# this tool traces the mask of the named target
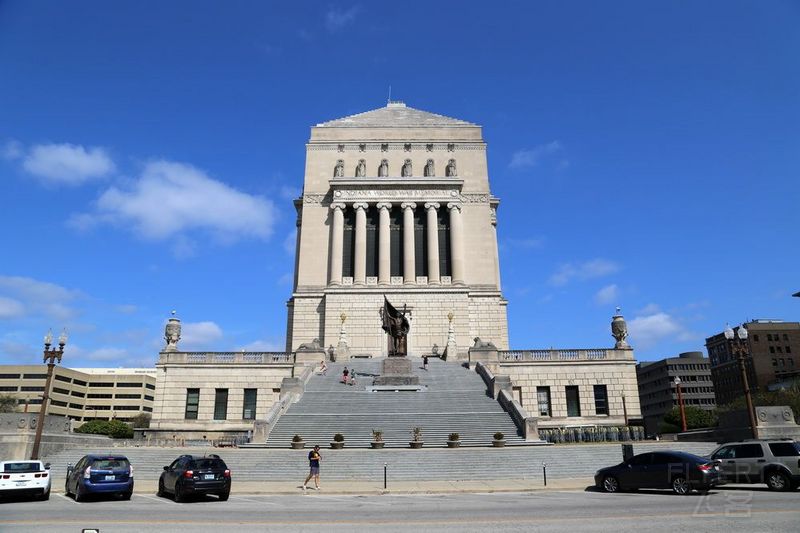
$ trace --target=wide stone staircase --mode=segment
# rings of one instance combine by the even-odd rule
[[[508,448],[410,449],[387,449],[379,450],[346,448],[341,450],[323,449],[323,480],[354,480],[382,484],[384,465],[387,465],[389,481],[433,481],[542,479],[542,463],[547,463],[547,479],[590,478],[597,468],[618,464],[623,459],[620,443],[602,443]],[[232,471],[234,481],[295,481],[299,484],[308,472],[307,449],[302,450],[257,448],[243,449],[190,447],[186,448],[114,447],[109,443],[108,447],[73,448],[44,456],[43,460],[51,463],[54,490],[63,490],[67,463],[75,464],[86,453],[126,455],[134,467],[136,480],[157,480],[163,467],[182,454],[202,455],[213,453],[220,455]],[[713,443],[655,442],[633,442],[635,453],[668,449],[685,451],[701,455],[708,454],[717,446]]]
[[[266,445],[273,448],[288,448],[294,434],[299,434],[308,445],[318,444],[327,448],[335,433],[341,433],[345,438],[345,448],[367,448],[372,439],[372,429],[382,430],[386,448],[408,448],[412,429],[420,426],[425,447],[445,447],[450,433],[459,433],[462,446],[490,446],[494,433],[500,430],[505,436],[508,446],[525,444],[512,419],[497,402],[486,394],[486,386],[478,374],[458,364],[431,358],[427,370],[423,370],[421,359],[412,357],[412,370],[427,389],[421,392],[401,391],[368,392],[364,390],[381,371],[381,359],[355,359],[343,364],[330,364],[326,375],[313,375],[307,384],[303,397],[283,414],[269,435]],[[356,375],[356,385],[342,384],[342,371],[345,366]]]

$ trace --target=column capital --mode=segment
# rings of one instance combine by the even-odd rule
[[[412,202],[404,202],[401,204],[401,208],[405,210],[406,209],[416,209],[417,204]]]
[[[460,212],[462,209],[462,204],[459,202],[452,202],[447,204],[447,208],[451,210],[456,209]]]
[[[368,204],[364,202],[358,202],[352,204],[354,209],[357,210],[362,209],[366,210],[368,208]]]
[[[377,209],[379,210],[384,209],[391,210],[392,206],[393,205],[389,202],[380,202],[376,204]]]
[[[338,202],[337,202],[329,204],[332,210],[341,209],[343,212],[346,207],[346,204]]]
[[[425,209],[427,210],[432,209],[438,209],[440,206],[440,204],[436,202],[428,202],[424,204]]]

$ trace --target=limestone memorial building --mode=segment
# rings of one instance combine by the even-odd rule
[[[414,109],[395,101],[385,107],[313,126],[307,148],[303,195],[296,203],[298,218],[295,288],[288,306],[287,352],[316,338],[326,347],[337,346],[344,312],[351,354],[386,355],[388,347],[379,313],[385,296],[393,303],[406,306],[411,326],[407,350],[411,354],[431,353],[434,345],[444,348],[447,338],[450,312],[453,319],[457,346],[462,357],[475,336],[490,339],[500,348],[508,348],[506,301],[501,294],[496,231],[496,211],[499,201],[490,192],[485,145],[479,125]]]
[[[370,427],[386,429],[386,446],[408,445],[407,434],[412,425],[440,440],[457,431],[468,444],[490,444],[492,427],[515,437],[517,443],[540,442],[540,437],[569,428],[584,428],[594,439],[599,428],[625,428],[640,418],[635,362],[623,316],[618,311],[610,324],[615,343],[612,348],[510,350],[506,301],[501,290],[497,232],[499,199],[491,193],[485,143],[480,125],[390,102],[384,107],[315,125],[307,145],[302,195],[296,200],[297,226],[294,285],[288,302],[285,352],[186,352],[179,350],[180,322],[176,316],[167,322],[166,345],[159,355],[153,421],[148,434],[156,438],[181,436],[190,439],[248,435],[269,446],[285,447],[294,433],[327,440],[337,431],[347,435],[348,444],[370,436]],[[377,392],[388,381],[375,379],[400,341],[413,366],[415,392]],[[396,307],[409,327],[401,338],[386,335],[385,301]],[[345,388],[336,381],[346,364],[357,378]],[[422,356],[432,356],[430,368],[419,368]],[[331,368],[326,376],[318,372],[323,361]]]

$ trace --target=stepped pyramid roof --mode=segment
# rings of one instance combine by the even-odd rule
[[[390,101],[387,106],[329,121],[317,124],[316,127],[326,128],[357,127],[355,128],[386,127],[431,127],[474,126],[478,125],[466,121],[409,107],[403,102]]]

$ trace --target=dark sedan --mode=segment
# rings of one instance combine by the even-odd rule
[[[607,492],[614,492],[647,488],[658,489],[671,488],[676,494],[685,495],[694,490],[704,492],[722,483],[718,466],[715,461],[684,452],[660,451],[636,455],[618,465],[601,469],[595,473],[595,485]]]
[[[158,489],[158,496],[164,496],[168,493],[173,494],[176,502],[184,501],[192,495],[216,494],[221,501],[228,500],[231,488],[231,472],[223,461],[218,455],[213,454],[208,456],[181,455],[170,466],[165,466],[159,480]]]

